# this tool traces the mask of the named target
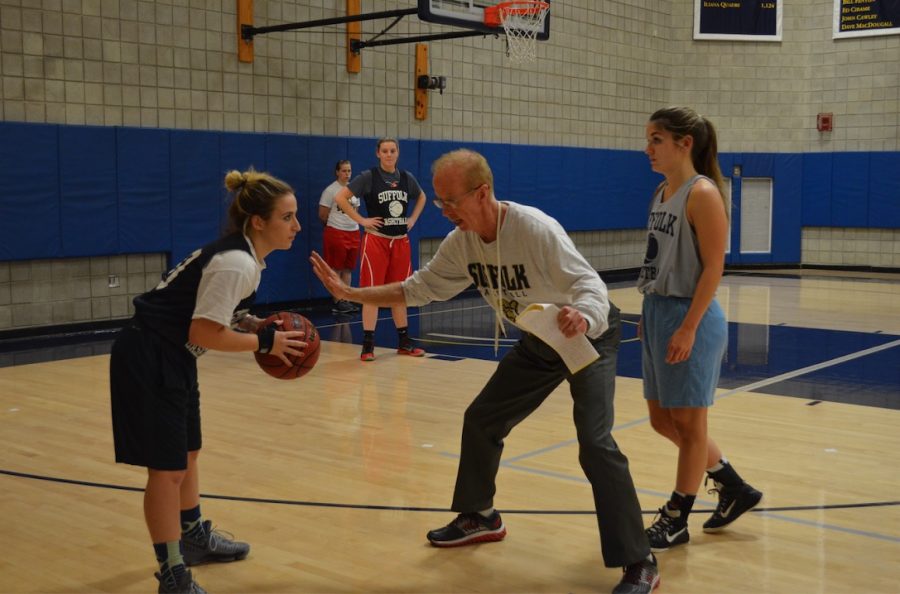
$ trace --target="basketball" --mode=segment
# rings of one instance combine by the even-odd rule
[[[299,339],[309,344],[303,351],[303,356],[285,355],[293,363],[287,366],[277,355],[254,353],[258,365],[268,374],[279,379],[295,379],[303,376],[313,369],[318,359],[320,352],[320,336],[315,326],[305,317],[299,314],[290,312],[279,312],[270,318],[283,320],[280,327],[276,326],[276,330],[281,331],[301,330],[305,332],[305,337]]]

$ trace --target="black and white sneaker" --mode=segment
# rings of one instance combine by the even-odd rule
[[[460,514],[447,526],[427,532],[427,538],[432,545],[438,547],[452,547],[485,542],[494,542],[503,540],[507,532],[499,513],[495,510],[492,515],[487,518],[476,512]]]
[[[703,525],[703,531],[707,533],[714,533],[721,530],[733,522],[739,517],[759,504],[763,494],[745,482],[736,486],[726,486],[714,480],[715,487],[709,490],[709,494],[718,493],[719,501],[716,509],[712,515]]]
[[[181,539],[185,564],[189,567],[209,563],[229,562],[243,560],[249,554],[250,544],[233,540],[230,536],[223,532],[212,528],[210,520],[202,522],[202,530],[183,534]]]
[[[688,531],[687,523],[679,518],[670,516],[665,505],[658,510],[658,513],[653,523],[646,531],[652,552],[661,552],[669,549],[675,546],[687,543],[690,539]]]

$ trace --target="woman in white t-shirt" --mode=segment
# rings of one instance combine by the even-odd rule
[[[323,234],[323,257],[330,266],[339,273],[345,283],[350,284],[352,271],[356,266],[360,249],[359,225],[342,210],[334,198],[338,191],[347,185],[352,175],[352,168],[349,160],[339,160],[334,169],[336,180],[323,190],[319,203],[319,218],[325,226]],[[335,299],[332,311],[336,314],[349,314],[359,311],[359,307],[348,301]],[[359,209],[360,199],[352,195],[349,200],[351,206],[355,209]]]
[[[268,174],[252,171],[230,171],[223,180],[233,199],[228,212],[231,228],[227,234],[188,255],[162,278],[156,287],[134,298],[134,317],[125,325],[112,346],[110,360],[110,399],[116,462],[145,467],[148,476],[143,498],[144,516],[159,566],[157,593],[205,594],[186,567],[208,563],[237,561],[246,558],[251,546],[228,537],[201,514],[198,458],[203,445],[197,358],[209,350],[228,352],[256,352],[274,355],[288,363],[288,355],[301,356],[306,345],[304,331],[279,330],[279,325],[250,314],[267,256],[276,250],[289,250],[301,228],[297,218],[298,202],[290,185]]]

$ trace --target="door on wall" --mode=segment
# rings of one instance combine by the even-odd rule
[[[772,245],[773,179],[769,177],[736,177],[731,179],[732,206],[731,230],[727,247],[726,264],[756,263],[760,262],[760,256],[771,255]]]

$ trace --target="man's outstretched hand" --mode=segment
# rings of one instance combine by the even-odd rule
[[[328,291],[338,300],[348,299],[349,295],[349,287],[342,281],[340,277],[324,260],[316,251],[312,251],[309,259],[313,267],[313,271],[323,284]]]

